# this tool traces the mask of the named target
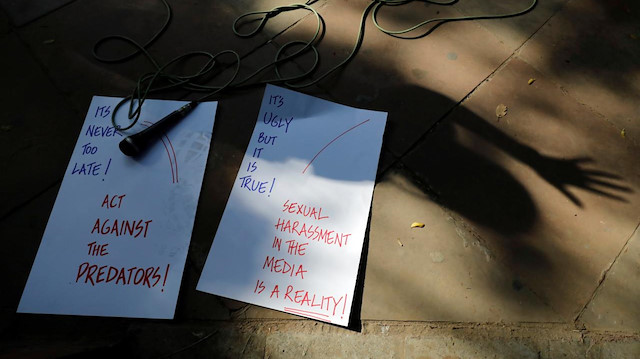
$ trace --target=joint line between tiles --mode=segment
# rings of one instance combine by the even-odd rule
[[[38,192],[34,194],[34,195],[11,208],[4,214],[0,218],[0,223],[11,216],[15,213],[35,200],[54,187],[60,184],[63,178],[59,178]]]
[[[603,271],[600,279],[597,286],[588,300],[580,311],[574,319],[574,324],[577,326],[580,319],[583,315],[590,303],[594,300],[596,296],[600,291],[605,280],[608,274],[613,267],[618,261],[622,254],[627,250],[630,245],[631,240],[633,239],[635,235],[640,229],[640,221],[635,228],[629,236],[621,249],[614,259],[607,268]]]
[[[612,122],[605,116],[595,109],[589,104],[584,102],[580,99],[576,97],[571,93],[565,87],[553,80],[553,78],[549,78],[548,81],[552,83],[564,94],[570,97],[580,105],[584,107],[589,111],[597,115],[598,116],[609,125],[621,131],[621,129]],[[527,42],[544,26],[559,13],[570,3],[575,0],[568,0],[555,12],[527,39],[523,45]],[[520,60],[526,63],[533,68],[541,73],[545,73],[544,69],[540,68],[540,67],[530,63],[520,57]],[[638,144],[634,138],[632,141],[634,144]],[[518,54],[522,46],[517,49]]]
[[[403,163],[403,158],[415,149],[423,141],[429,136],[436,131],[437,127],[443,122],[458,108],[467,100],[482,86],[493,78],[515,58],[518,56],[524,46],[553,18],[565,7],[569,0],[542,23],[531,35],[485,78],[481,81],[460,100],[455,104],[437,120],[405,151],[401,155],[396,157],[393,153],[394,161],[384,170],[377,176],[382,177],[399,163]],[[532,294],[537,298],[548,305],[555,313],[555,309],[549,304],[537,293],[531,288],[527,287]],[[470,228],[466,228],[481,241],[482,245],[488,249],[484,240],[478,233]],[[408,171],[413,175],[419,178],[418,174],[406,166],[402,166]],[[506,265],[498,260],[494,257],[495,260],[503,265]],[[450,216],[452,214],[445,210]],[[468,227],[465,223],[463,226]]]
[[[437,127],[441,125],[446,119],[478,90],[484,83],[488,82],[516,56],[516,50],[500,64],[486,77],[457,102],[450,108],[438,119],[406,150],[398,157],[394,163],[402,159],[416,148],[423,141],[430,135],[436,131]]]
[[[481,81],[472,89],[459,101],[455,104],[444,114],[437,120],[405,151],[399,156],[395,160],[390,167],[394,165],[417,147],[419,143],[435,131],[438,126],[452,113],[474,94],[482,85],[489,81],[501,70],[509,64],[514,58],[518,56],[524,46],[553,18],[566,6],[566,3],[550,16],[525,40],[500,64],[486,78]]]

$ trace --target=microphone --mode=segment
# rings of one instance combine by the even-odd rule
[[[119,148],[123,154],[133,157],[137,156],[144,152],[164,131],[169,129],[178,122],[189,114],[198,104],[196,101],[192,101],[166,116],[149,127],[133,135],[131,135],[123,139],[119,144]]]

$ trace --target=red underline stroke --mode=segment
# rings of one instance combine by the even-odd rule
[[[329,146],[334,142],[347,133],[364,124],[369,121],[371,120],[369,119],[366,120],[348,129],[339,135],[324,146],[312,159],[304,169],[302,172],[304,174],[313,161],[319,156],[321,152],[322,152]]]

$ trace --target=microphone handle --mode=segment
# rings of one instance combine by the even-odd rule
[[[139,155],[143,152],[164,132],[172,127],[191,112],[199,103],[195,101],[192,101],[166,116],[147,128],[133,135],[131,135],[125,138],[119,143],[119,147],[122,153],[128,156],[135,156]]]

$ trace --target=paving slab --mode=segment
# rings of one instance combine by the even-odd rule
[[[544,24],[561,9],[568,0],[538,0],[534,8],[526,14],[508,18],[475,20],[490,32],[512,51],[514,51],[522,45]],[[519,0],[506,2],[497,0],[470,0],[466,1],[462,1],[456,4],[460,12],[467,16],[496,15],[514,13],[522,11],[526,9],[532,4],[533,0]]]
[[[640,289],[637,285],[640,280],[640,231],[636,229],[629,242],[606,275],[601,285],[579,320],[592,330],[622,331],[631,332],[640,332],[640,306],[638,306],[638,298],[640,298]]]
[[[3,217],[22,204],[60,181],[66,168],[72,147],[77,138],[80,125],[84,116],[74,111],[32,58],[28,51],[13,33],[0,40],[0,45],[12,56],[3,56],[1,69],[4,86],[7,90],[0,100],[0,106],[3,110],[3,115],[0,121],[0,146],[2,150],[0,156],[4,174],[0,179],[0,196],[3,200],[0,206],[0,217]]]
[[[509,339],[495,340],[487,340],[483,339],[475,340],[456,339],[448,337],[425,338],[408,338],[406,341],[406,351],[405,358],[411,359],[426,358],[512,358],[535,359],[540,358],[541,348],[538,348],[535,344],[523,342],[515,342]]]
[[[83,112],[93,94],[123,95],[132,90],[135,78],[146,65],[142,58],[123,65],[108,65],[95,61],[90,54],[92,46],[102,36],[109,34],[133,32],[130,36],[143,38],[164,15],[162,6],[157,4],[119,5],[85,2],[74,4],[22,29],[19,34],[29,45],[62,93],[67,96],[77,109]],[[213,141],[212,152],[204,182],[198,217],[207,219],[196,223],[191,254],[185,273],[185,282],[177,312],[178,316],[205,319],[228,319],[230,314],[226,304],[220,298],[194,291],[203,263],[216,230],[200,223],[217,223],[221,215],[236,172],[255,123],[263,89],[255,88],[234,95],[233,99],[220,105]],[[191,23],[175,19],[171,28],[156,44],[166,58],[172,52],[181,53],[195,49],[202,44],[201,37],[194,37],[194,32],[215,33],[230,29],[234,11],[229,5],[210,5],[206,11],[216,15],[215,21],[194,16],[192,7],[178,5],[174,12],[188,18],[197,18],[203,21]],[[259,46],[250,58],[243,63],[243,74],[252,73],[264,59],[271,59],[277,49],[269,44],[258,46],[266,39],[259,36],[250,40],[239,42],[241,52],[250,52],[254,47]],[[63,162],[48,161],[45,165],[55,167],[61,172],[59,176],[36,177],[42,180],[60,180],[71,148],[59,146],[65,153]],[[60,133],[71,133],[70,128],[48,121],[50,127],[57,125]],[[13,194],[21,196],[18,203],[29,191],[15,191],[16,186],[7,186]],[[73,146],[77,133],[64,142],[69,146]],[[142,26],[135,21],[144,16],[149,21]],[[231,45],[233,41],[217,41],[216,46]],[[90,14],[75,22],[78,13]],[[183,38],[188,38],[193,41],[179,41]],[[57,98],[57,106],[64,102]],[[221,188],[223,192],[221,196],[216,195]],[[49,128],[48,134],[57,132]],[[227,187],[220,185],[226,180]],[[209,190],[214,191],[213,200]],[[205,242],[201,248],[199,240]],[[36,185],[33,190],[41,190]],[[75,126],[80,127],[80,121]]]
[[[553,310],[526,287],[514,272],[496,260],[491,252],[466,228],[460,224],[433,200],[412,178],[411,173],[394,168],[377,184],[374,196],[362,308],[362,319],[369,320],[472,322],[553,322],[561,319]],[[411,228],[413,222],[425,223],[425,228]]]
[[[75,0],[41,0],[31,1],[9,0],[0,0],[0,7],[10,16],[12,23],[16,26],[21,26],[49,13]]]
[[[41,237],[43,233],[57,194],[58,186],[48,190],[34,200],[5,218],[0,223],[0,233],[3,238],[7,239],[4,245],[3,253],[11,253],[10,257],[6,254],[0,262],[0,270],[4,273],[13,273],[5,279],[3,294],[0,298],[0,307],[2,308],[1,331],[8,330],[16,310],[39,246]]]
[[[440,204],[453,212],[477,234],[498,260],[513,270],[522,282],[555,310],[564,321],[573,319],[587,303],[598,284],[602,273],[613,261],[637,224],[637,209],[640,203],[640,177],[637,154],[640,150],[620,137],[615,127],[565,94],[553,83],[526,63],[516,59],[503,68],[487,83],[482,86],[434,132],[402,160],[408,168],[416,173],[438,197]],[[496,115],[496,107],[501,104],[508,105],[507,115],[499,119]],[[527,84],[530,77],[538,79],[531,85]]]
[[[429,127],[464,97],[511,54],[488,30],[473,22],[463,22],[444,24],[424,38],[411,40],[394,38],[376,30],[369,16],[361,49],[352,62],[319,84],[333,97],[348,105],[388,111],[389,117],[385,138],[385,146],[396,156],[403,154]],[[341,1],[328,2],[320,11],[326,25],[326,33],[318,47],[321,62],[315,76],[320,76],[347,57],[354,45],[362,12],[370,2],[362,0],[354,1]],[[441,7],[427,6],[421,2],[414,2],[408,5],[389,7],[380,11],[380,24],[391,29],[408,27],[430,17],[462,15],[453,7]],[[313,34],[315,30],[315,19],[306,18],[276,40],[282,43]],[[309,68],[312,59],[306,56],[298,61],[302,68]]]
[[[226,319],[230,318],[243,319],[300,319],[300,317],[261,307],[243,303],[201,292],[195,290],[196,285],[216,232],[217,227],[224,211],[235,177],[240,166],[257,118],[264,89],[263,87],[255,87],[220,101],[213,135],[211,148],[203,183],[191,244],[178,311],[180,317],[195,319]],[[380,161],[379,172],[385,169],[396,160],[389,152],[383,151]]]
[[[275,333],[267,337],[265,349],[265,357],[272,358],[289,358],[314,357],[319,358],[323,357],[368,358],[383,356],[387,358],[404,358],[404,344],[402,338],[387,337],[383,338],[379,335],[363,335],[356,333],[346,332],[342,333],[315,333],[315,335],[290,333]]]
[[[627,141],[640,142],[640,72],[637,65],[640,61],[640,31],[637,26],[640,9],[638,2],[627,0],[605,2],[595,1],[574,1],[567,2],[562,12],[555,16],[526,44],[519,56],[559,85],[574,98],[604,116],[606,120],[614,124],[619,132],[625,129]]]

